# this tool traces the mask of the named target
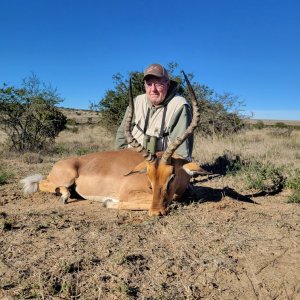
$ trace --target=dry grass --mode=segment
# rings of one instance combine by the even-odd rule
[[[110,150],[114,148],[114,137],[97,125],[76,125],[78,130],[63,131],[57,139],[59,153],[38,155],[26,154],[19,156],[2,149],[1,163],[15,175],[4,185],[0,185],[0,299],[148,299],[300,299],[300,283],[299,204],[287,204],[288,189],[276,194],[253,197],[247,196],[242,181],[230,176],[223,176],[210,180],[206,177],[195,178],[196,199],[188,195],[184,203],[174,203],[169,216],[162,218],[150,218],[146,212],[115,211],[106,209],[91,201],[74,201],[67,205],[60,205],[55,195],[38,193],[27,197],[22,195],[18,182],[22,177],[32,173],[47,174],[54,162],[62,157],[84,152]],[[226,155],[232,158],[239,155],[244,161],[255,157],[264,162],[270,161],[277,166],[284,165],[294,169],[300,168],[300,131],[294,131],[290,137],[271,136],[268,129],[244,131],[236,136],[213,140],[195,137],[194,159],[203,164],[212,164],[220,157]]]
[[[238,158],[242,162],[252,162],[257,161],[264,165],[274,165],[274,168],[282,168],[282,175],[287,177],[291,174],[292,170],[300,169],[300,130],[294,130],[290,137],[275,136],[269,133],[275,129],[255,129],[244,131],[235,135],[224,138],[217,138],[214,140],[197,136],[195,137],[194,158],[201,164],[212,164],[221,157],[225,157],[232,161]],[[245,176],[226,176],[226,178],[222,177],[215,181],[220,189],[229,186],[241,192],[255,192],[256,190],[248,191]]]
[[[100,151],[108,151],[114,149],[114,136],[109,132],[100,126],[98,125],[81,125],[74,127],[78,129],[75,132],[71,130],[66,130],[60,133],[60,134],[56,140],[56,144],[58,145],[58,148],[64,149],[66,153],[74,155],[75,154],[85,154],[83,153],[78,153],[79,150],[86,151],[86,153]]]
[[[70,109],[62,108],[61,110],[63,114],[65,114],[69,120],[73,120],[78,124],[85,124],[89,123],[94,124],[99,122],[99,114],[96,112],[95,112],[88,110],[84,110]]]
[[[269,129],[263,129],[261,130],[255,129],[253,130],[244,131],[238,134],[224,138],[216,138],[215,140],[199,137],[199,136],[195,138],[194,156],[200,163],[208,163],[225,154],[237,155],[246,160],[255,158],[264,162],[266,161],[274,163],[276,165],[291,165],[295,168],[300,168],[300,160],[298,159],[300,148],[300,131],[293,131],[290,137],[274,136],[270,134],[271,130]]]

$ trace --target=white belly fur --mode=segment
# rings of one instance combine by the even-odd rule
[[[121,201],[120,200],[109,196],[89,196],[80,194],[80,196],[87,200],[95,201],[103,203],[108,201],[111,202],[117,203]]]

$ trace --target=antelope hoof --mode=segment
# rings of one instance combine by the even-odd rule
[[[118,205],[120,204],[112,199],[106,199],[103,203],[103,207],[108,208],[116,208],[117,204]]]
[[[65,205],[66,204],[67,204],[68,197],[66,197],[62,196],[61,198],[60,196],[60,200],[61,204]]]
[[[69,199],[70,195],[70,193],[68,189],[69,188],[67,188],[63,186],[61,187],[59,187],[55,189],[56,196],[57,195],[62,197],[60,197],[60,201],[62,204],[66,204],[68,199]]]
[[[168,212],[168,210],[164,208],[151,208],[149,211],[149,215],[152,216],[166,216]]]

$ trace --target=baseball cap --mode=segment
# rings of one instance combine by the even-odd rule
[[[151,64],[145,69],[144,74],[144,80],[146,76],[151,75],[160,78],[164,78],[169,79],[169,76],[167,71],[162,65],[158,64]]]

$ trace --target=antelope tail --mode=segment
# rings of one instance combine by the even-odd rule
[[[23,194],[26,195],[33,193],[38,191],[39,182],[43,179],[43,176],[40,174],[36,174],[28,176],[27,177],[19,181],[22,186]]]

